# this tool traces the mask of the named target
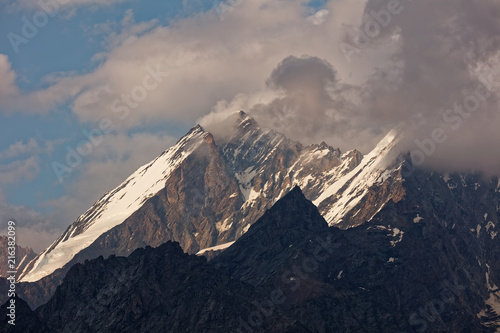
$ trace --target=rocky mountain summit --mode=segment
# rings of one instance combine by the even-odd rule
[[[196,253],[204,249],[232,242],[246,232],[250,225],[295,185],[300,185],[311,198],[318,197],[323,188],[334,182],[359,164],[362,158],[360,152],[352,151],[344,154],[324,143],[318,145],[304,146],[274,131],[261,129],[255,121],[242,111],[228,117],[229,130],[213,135],[199,125],[195,127],[175,145],[148,164],[140,168],[119,186],[105,195],[80,217],[52,245],[31,261],[22,274],[21,282],[37,282],[44,285],[57,285],[72,265],[99,256],[128,255],[136,249],[147,245],[158,246],[169,240],[178,241],[187,253]]]

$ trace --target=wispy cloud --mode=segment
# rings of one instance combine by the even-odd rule
[[[15,142],[2,151],[0,151],[0,185],[12,184],[26,182],[34,179],[39,174],[41,167],[41,157],[44,156],[46,157],[51,155],[54,149],[55,145],[60,144],[59,140],[38,140],[34,138],[31,138],[25,141],[19,141]]]
[[[138,123],[175,119],[191,122],[205,113],[221,99],[230,99],[240,92],[256,91],[262,87],[263,81],[277,64],[290,55],[314,54],[331,62],[342,64],[343,57],[334,41],[343,21],[352,17],[352,6],[340,5],[332,15],[317,14],[323,19],[311,21],[311,12],[304,5],[303,1],[240,1],[223,13],[225,19],[221,20],[216,8],[208,12],[175,21],[168,26],[159,26],[149,31],[150,26],[132,25],[114,37],[116,46],[104,54],[98,55],[103,62],[95,71],[82,75],[64,76],[45,89],[22,95],[4,104],[3,111],[34,112],[49,112],[66,103],[70,103],[74,112],[84,121],[92,121],[102,116],[102,112],[108,112],[112,101],[126,93],[144,77],[144,67],[149,66],[159,66],[170,73],[169,79],[128,119],[127,126],[131,127]],[[340,76],[348,76],[352,71],[346,64],[336,69]],[[124,19],[125,25],[133,21],[130,11]],[[362,11],[362,7],[358,5],[358,11]]]
[[[36,153],[40,148],[38,143],[36,139],[31,138],[25,143],[22,141],[18,141],[12,144],[5,150],[0,152],[0,160],[4,159],[15,158],[24,155]]]
[[[127,43],[127,40],[136,38],[151,30],[153,28],[158,25],[159,21],[156,19],[144,22],[135,22],[134,13],[132,9],[128,9],[125,13],[124,17],[118,22],[109,20],[102,23],[97,23],[89,27],[83,27],[86,35],[92,38],[94,36],[104,36],[102,43],[106,51],[107,50],[111,50],[123,43]],[[94,56],[95,61],[106,54],[101,53]]]
[[[32,247],[35,251],[40,252],[51,244],[64,230],[66,226],[63,220],[59,219],[57,215],[51,214],[43,214],[23,206],[8,204],[0,201],[0,234],[6,234],[7,222],[13,219],[16,223],[16,240],[19,245]]]
[[[3,70],[13,79],[5,79],[7,90],[12,92],[2,105],[2,112],[50,112],[67,103],[82,122],[96,122],[106,114],[112,114],[111,106],[117,98],[124,104],[132,88],[144,78],[146,67],[161,68],[169,77],[122,123],[124,131],[136,126],[161,121],[178,121],[191,123],[213,110],[241,107],[269,120],[265,122],[296,138],[306,141],[326,140],[334,146],[367,150],[391,127],[421,113],[430,125],[442,120],[442,111],[463,100],[475,87],[478,68],[498,68],[494,58],[498,53],[500,33],[498,17],[500,5],[495,1],[461,0],[429,1],[401,1],[402,9],[385,24],[374,18],[374,14],[387,9],[387,1],[371,0],[365,3],[346,0],[327,1],[326,7],[315,13],[300,0],[229,1],[226,6],[216,6],[210,11],[174,21],[167,26],[160,26],[156,22],[136,23],[130,10],[117,26],[96,26],[96,30],[112,31],[110,49],[98,55],[101,65],[89,73],[53,78],[49,87],[30,93],[21,93],[15,85],[15,76],[4,58]],[[459,135],[442,145],[434,158],[449,161],[449,165],[465,165],[463,151],[466,146],[468,160],[489,161],[490,169],[499,163],[497,154],[491,154],[500,140],[497,129],[500,125],[495,97],[481,105],[479,116],[469,117]],[[373,27],[379,27],[366,47],[348,63],[338,44],[350,36],[345,29]],[[432,125],[422,130],[432,130]]]
[[[107,6],[128,1],[126,0],[50,0],[46,1],[42,1],[52,7],[57,6],[67,11],[72,9],[76,7],[89,6]],[[14,11],[22,10],[29,11],[33,11],[40,10],[40,5],[41,1],[37,0],[24,0],[12,1],[8,0],[6,6],[9,10]]]
[[[7,56],[3,54],[0,54],[0,99],[5,100],[13,98],[18,96],[19,90],[16,84],[17,75],[12,68],[9,60]]]
[[[19,160],[6,164],[0,164],[0,184],[9,184],[28,181],[34,179],[40,171],[39,159],[33,156],[26,159]]]

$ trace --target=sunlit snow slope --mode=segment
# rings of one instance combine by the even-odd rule
[[[327,222],[331,225],[340,223],[345,216],[364,200],[374,186],[381,185],[401,167],[396,161],[398,151],[393,148],[398,144],[400,135],[398,130],[394,129],[386,135],[374,149],[368,154],[364,156],[361,162],[356,168],[345,175],[323,190],[320,196],[312,202],[319,207],[322,214]],[[388,196],[382,202],[378,201],[375,208],[379,209],[392,197]]]
[[[30,265],[23,271],[22,281],[35,281],[49,274],[68,263],[77,253],[91,244],[102,234],[121,223],[139,208],[146,200],[154,195],[163,188],[165,183],[173,170],[193,151],[203,142],[203,138],[208,134],[200,127],[196,127],[175,145],[151,162],[141,167],[113,191],[106,194],[72,224],[62,236],[58,239],[46,250],[38,255]]]
[[[329,224],[347,228],[363,223],[368,220],[391,199],[397,200],[403,194],[397,189],[398,177],[398,165],[396,161],[398,131],[390,132],[371,153],[365,156],[355,150],[344,153],[324,143],[305,146],[275,131],[261,129],[254,119],[240,111],[228,116],[222,132],[218,133],[209,128],[195,127],[174,146],[166,151],[150,163],[140,168],[113,191],[107,193],[82,215],[49,247],[28,264],[21,275],[21,281],[36,281],[63,267],[100,255],[126,255],[136,248],[146,245],[157,246],[171,239],[179,242],[184,249],[196,253],[203,249],[220,246],[236,240],[268,209],[295,186],[299,186],[307,198],[315,203]],[[112,232],[112,244],[105,239]]]

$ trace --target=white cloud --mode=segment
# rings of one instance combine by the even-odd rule
[[[40,148],[38,143],[36,139],[31,138],[25,143],[22,141],[18,141],[12,144],[5,150],[0,152],[0,160],[4,159],[15,158],[22,155],[31,154],[37,152]]]
[[[316,12],[316,13],[308,17],[308,20],[312,23],[316,25],[320,25],[324,23],[326,20],[327,16],[329,13],[329,11],[325,9],[323,9]]]
[[[34,179],[40,171],[39,160],[36,156],[28,157],[30,158],[15,161],[7,164],[0,164],[0,184],[12,184],[12,183],[28,181]]]
[[[19,90],[15,82],[17,77],[16,73],[12,70],[10,62],[7,55],[0,54],[0,99],[4,100],[12,98],[19,94]]]
[[[334,65],[341,79],[360,81],[371,69],[370,65],[363,63],[353,67],[348,65],[338,47],[342,25],[358,18],[364,9],[362,5],[354,5],[348,0],[335,1],[335,11],[329,8],[315,14],[315,19],[311,21],[310,11],[305,7],[305,1],[275,0],[267,1],[249,1],[235,2],[223,12],[224,20],[220,20],[220,8],[188,18],[181,19],[168,26],[160,26],[149,31],[151,24],[145,26],[133,25],[115,37],[116,46],[107,53],[99,56],[106,61],[92,73],[62,78],[46,89],[27,94],[9,104],[11,109],[46,112],[69,100],[72,104],[72,110],[84,121],[95,121],[110,111],[114,100],[130,93],[135,86],[140,85],[147,74],[145,68],[159,66],[171,74],[158,88],[148,93],[147,99],[134,109],[124,123],[128,128],[140,123],[175,119],[190,122],[207,113],[220,100],[229,100],[239,93],[252,93],[263,89],[265,79],[276,65],[289,55],[311,54],[327,60]],[[132,13],[128,13],[124,21],[125,26],[132,21]]]
[[[16,240],[18,244],[25,247],[28,246],[39,252],[47,247],[63,232],[65,227],[61,220],[51,214],[43,214],[23,206],[13,205],[0,201],[0,234],[6,234],[6,225],[9,220],[14,220],[16,223]]]
[[[125,0],[52,0],[52,2],[50,1],[41,1],[44,3],[56,3],[60,10],[71,10],[76,7],[87,6],[91,5],[98,6],[107,6],[124,2]],[[14,2],[9,5],[9,10],[31,10],[33,11],[41,9],[40,0],[19,0]]]
[[[109,20],[101,23],[97,23],[90,27],[84,27],[85,33],[88,36],[103,36],[104,38],[102,44],[106,50],[111,50],[123,43],[126,43],[128,38],[135,39],[133,38],[143,34],[158,25],[158,20],[154,19],[149,21],[136,23],[134,16],[133,9],[129,9],[125,12],[124,16],[120,22],[112,21]],[[106,55],[101,53],[93,57],[96,60]]]
[[[498,20],[493,16],[498,5],[493,1],[459,1],[460,7],[447,0],[434,9],[432,1],[404,2],[403,12],[393,16],[391,22],[348,62],[338,47],[340,42],[350,36],[350,29],[364,27],[365,22],[375,22],[369,13],[387,8],[387,2],[379,0],[359,1],[330,0],[322,10],[312,13],[305,0],[235,0],[217,6],[211,11],[175,21],[168,26],[158,26],[156,22],[135,23],[132,12],[127,12],[111,42],[109,51],[96,56],[103,63],[91,73],[54,78],[48,88],[19,96],[14,94],[2,106],[3,111],[47,112],[69,102],[74,113],[84,122],[93,122],[113,114],[113,106],[123,108],[129,95],[143,85],[148,74],[147,68],[158,68],[169,73],[156,88],[147,92],[147,98],[128,110],[130,114],[119,123],[126,129],[145,124],[173,120],[191,123],[215,109],[234,108],[252,109],[261,97],[272,101],[282,93],[265,86],[265,80],[276,66],[291,55],[300,58],[304,55],[314,56],[332,65],[338,82],[336,94],[343,98],[351,94],[353,107],[342,109],[342,105],[329,103],[328,115],[342,127],[342,135],[332,134],[329,144],[367,150],[386,129],[422,109],[434,110],[435,106],[449,107],[457,100],[470,78],[466,70],[475,56],[482,59],[497,47]],[[498,126],[496,121],[489,121],[484,142]],[[310,133],[320,123],[308,123]],[[5,85],[15,92],[12,78]],[[442,24],[448,12],[453,19]],[[4,62],[4,72],[11,72],[10,66]],[[315,120],[321,114],[315,110]],[[479,39],[475,38],[475,32],[480,32]],[[343,88],[352,83],[351,90]]]
[[[343,150],[355,148],[367,153],[373,146],[393,126],[389,125],[385,128],[379,124],[368,125],[365,120],[366,114],[358,110],[359,105],[350,100],[358,88],[340,82],[336,71],[326,60],[315,57],[307,56],[297,57],[291,56],[284,59],[270,74],[264,89],[251,94],[239,94],[230,101],[223,100],[218,102],[210,114],[200,118],[199,122],[209,130],[213,131],[219,129],[218,123],[225,117],[236,110],[244,110],[256,119],[261,126],[274,129],[292,138],[306,144],[316,143],[325,141]]]

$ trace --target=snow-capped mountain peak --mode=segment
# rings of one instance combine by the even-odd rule
[[[21,281],[37,281],[61,268],[68,269],[70,265],[100,255],[127,255],[137,248],[147,245],[158,246],[169,240],[177,240],[186,251],[193,253],[237,240],[268,209],[295,186],[300,186],[305,196],[317,204],[320,211],[330,224],[335,224],[357,207],[373,186],[384,182],[394,168],[384,161],[389,161],[398,135],[393,131],[365,158],[356,150],[345,153],[324,143],[305,146],[273,130],[262,129],[256,121],[244,112],[236,112],[216,124],[195,127],[172,147],[151,162],[141,167],[115,189],[107,193],[82,215],[47,249],[30,262],[21,275]],[[372,205],[378,209],[380,202]]]
[[[362,204],[366,197],[374,186],[381,186],[388,179],[401,167],[397,160],[399,153],[397,146],[402,136],[400,128],[395,128],[388,133],[370,153],[364,156],[360,164],[347,174],[336,181],[331,185],[323,189],[321,195],[312,202],[319,207],[328,223],[332,225],[341,223],[348,213],[352,211],[358,205]],[[392,197],[388,197],[381,203],[377,203],[377,207],[372,207],[378,210]]]
[[[136,171],[114,190],[107,193],[82,215],[46,250],[38,255],[35,259],[25,270],[21,276],[21,281],[35,281],[49,274],[68,263],[77,253],[91,244],[101,235],[119,224],[136,211],[150,198],[163,188],[172,171],[188,156],[198,147],[209,134],[202,127],[198,125],[182,138],[172,147],[163,153],[151,162],[141,167]]]

